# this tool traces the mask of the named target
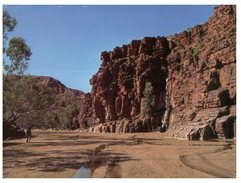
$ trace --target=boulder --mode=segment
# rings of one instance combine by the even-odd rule
[[[219,138],[227,138],[225,139],[233,138],[235,133],[236,133],[236,128],[234,128],[235,125],[234,124],[236,120],[235,116],[231,115],[227,115],[217,119],[216,122],[215,129]]]

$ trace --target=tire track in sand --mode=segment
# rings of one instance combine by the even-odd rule
[[[219,149],[215,151],[203,154],[198,153],[196,154],[185,154],[179,155],[179,158],[182,163],[186,166],[193,169],[218,177],[223,178],[235,178],[236,176],[236,172],[231,171],[219,166],[216,164],[210,161],[208,157],[205,157],[205,154],[206,155],[223,152],[229,149],[232,149],[231,144],[229,143],[221,149]]]

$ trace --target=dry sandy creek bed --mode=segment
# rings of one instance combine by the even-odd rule
[[[205,177],[236,177],[236,140],[190,141],[166,139],[163,134],[157,132],[149,133],[121,134],[99,134],[76,132],[71,132],[37,131],[33,131],[34,138],[31,143],[25,143],[25,139],[9,140],[3,143],[3,178],[35,178],[39,177],[46,178],[66,178],[77,177],[108,178],[171,178],[176,177],[180,178],[187,177],[192,177],[196,178]]]

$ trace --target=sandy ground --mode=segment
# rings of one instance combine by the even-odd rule
[[[25,139],[9,140],[3,143],[3,178],[69,178],[74,177],[77,171],[81,167],[89,171],[91,177],[96,178],[174,178],[227,177],[236,177],[236,144],[235,140],[204,141],[189,141],[168,139],[164,138],[164,135],[157,132],[149,133],[123,134],[99,134],[76,132],[33,131],[34,138],[31,143],[26,143]]]

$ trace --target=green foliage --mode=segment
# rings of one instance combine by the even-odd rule
[[[196,46],[192,51],[192,58],[196,60],[198,60],[198,56],[200,51],[203,47],[204,46],[204,42],[203,41],[199,41],[201,42],[198,42]]]
[[[7,32],[9,32],[13,31],[17,23],[16,19],[10,16],[8,12],[7,11],[3,11],[3,39],[6,40],[7,40]]]
[[[80,103],[80,102],[76,97],[72,91],[67,91],[65,94],[56,98],[57,99],[56,104],[58,103],[58,107],[54,109],[49,111],[46,113],[46,117],[43,118],[43,126],[40,126],[40,128],[44,126],[44,128],[61,129],[66,129],[71,127],[72,119],[73,121],[73,116],[75,116],[79,113]]]
[[[16,123],[26,128],[31,127],[47,129],[49,128],[56,129],[66,129],[70,127],[73,117],[77,115],[79,111],[80,106],[80,102],[75,95],[73,91],[67,91],[62,94],[58,94],[54,89],[47,86],[37,80],[37,78],[29,76],[23,76],[9,75],[4,77],[4,81],[3,112],[3,121],[9,124]]]
[[[20,37],[14,37],[9,40],[9,42],[7,42],[8,38],[7,34],[12,31],[13,31],[17,23],[16,19],[10,16],[7,11],[4,11],[3,14],[3,59],[4,57],[3,64],[4,74],[17,74],[19,75],[24,73],[28,66],[28,62],[32,53],[30,47],[26,44],[24,39]]]
[[[176,36],[172,35],[170,35],[166,37],[167,40],[171,40]]]
[[[26,44],[23,38],[17,37],[11,38],[8,43],[8,38],[7,34],[12,31],[13,31],[17,23],[16,19],[12,17],[5,11],[3,13],[3,54],[5,58],[3,61],[4,76],[3,74],[3,118],[4,126],[10,126],[10,124],[17,123],[25,127],[49,128],[62,129],[67,127],[71,121],[74,115],[78,114],[79,102],[72,91],[61,95],[58,95],[54,89],[47,86],[37,80],[37,78],[23,75],[27,68],[31,55],[32,55],[30,47]]]
[[[50,106],[54,104],[54,95],[56,95],[54,90],[44,86],[43,84],[36,82],[36,79],[32,77],[22,76],[10,75],[6,75],[8,76],[4,76],[3,85],[3,121],[10,124],[17,121],[26,116],[33,115],[37,112],[42,111]],[[39,90],[35,89],[38,88]]]
[[[129,58],[123,63],[127,66],[130,66],[132,63],[133,62],[131,58]]]
[[[39,98],[35,91],[26,86],[30,86],[30,77],[20,77],[12,74],[16,74],[18,75],[23,74],[26,69],[27,69],[28,63],[27,61],[29,60],[32,53],[30,49],[22,38],[13,38],[7,43],[8,37],[8,33],[14,30],[17,23],[16,19],[10,16],[5,10],[3,13],[3,59],[4,57],[3,64],[3,102],[3,118],[4,126],[8,126],[16,122],[20,117],[25,116],[29,113],[31,113],[37,109],[41,107],[42,103],[41,103]]]
[[[183,52],[184,51],[184,48],[185,48],[182,43],[176,40],[175,43],[178,48],[179,52],[181,50],[183,50],[183,51],[180,52]]]
[[[30,57],[32,54],[30,49],[22,38],[18,37],[18,38],[15,37],[10,40],[9,43],[8,47],[6,49],[6,54],[9,59],[9,60],[8,64],[5,64],[4,67],[6,74],[23,74],[25,70],[26,70],[28,66],[28,62],[30,59]]]
[[[145,84],[145,88],[143,93],[144,95],[143,103],[142,108],[141,114],[144,115],[151,116],[152,114],[153,109],[155,105],[155,95],[153,94],[153,90],[152,83],[150,82],[146,82]]]
[[[193,50],[192,57],[194,59],[198,56],[200,49],[199,47],[195,47]]]

